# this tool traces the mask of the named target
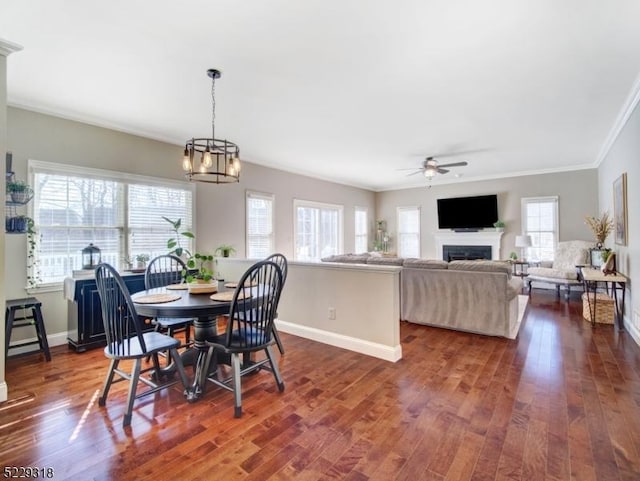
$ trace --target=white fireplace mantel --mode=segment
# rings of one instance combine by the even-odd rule
[[[440,231],[435,234],[436,248],[436,252],[441,260],[443,257],[443,245],[450,245],[483,246],[486,245],[491,246],[492,259],[496,260],[500,260],[500,255],[501,239],[503,232],[494,231],[458,232],[448,230],[444,231]]]

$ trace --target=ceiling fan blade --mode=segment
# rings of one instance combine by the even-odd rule
[[[412,176],[417,174],[423,172],[422,170],[415,170],[417,171],[408,174],[405,176]]]
[[[438,169],[437,167],[437,172],[441,174],[444,174],[449,172],[449,170],[441,168],[440,166]]]
[[[402,168],[394,169],[397,171],[403,171],[416,170],[416,167],[412,167],[414,168]]]
[[[439,167],[451,167],[464,166],[468,165],[468,162],[466,161],[462,161],[460,162],[444,164],[439,164]]]

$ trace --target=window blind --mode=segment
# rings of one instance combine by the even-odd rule
[[[273,213],[274,196],[269,194],[263,194],[252,192],[247,192],[246,197],[246,257],[250,259],[262,259],[268,256],[274,252],[274,236]]]
[[[399,207],[397,211],[398,227],[398,243],[397,241],[398,256],[407,258],[411,257],[420,258],[420,211],[419,207]]]

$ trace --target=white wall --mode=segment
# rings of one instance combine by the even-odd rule
[[[371,191],[315,179],[253,164],[246,164],[241,173],[241,183],[223,186],[204,184],[198,185],[196,202],[197,208],[197,232],[198,248],[212,253],[219,244],[231,244],[237,249],[236,257],[245,257],[245,195],[248,190],[274,194],[275,250],[293,259],[294,250],[293,227],[293,200],[298,199],[325,202],[344,206],[344,252],[353,252],[355,243],[355,217],[354,210],[356,206],[368,208],[370,215],[370,245],[372,241],[375,209],[375,194]]]
[[[441,258],[441,253],[436,252],[436,245],[434,235],[437,231],[437,198],[498,194],[498,216],[507,224],[501,242],[501,256],[505,259],[512,250],[519,252],[515,247],[515,236],[521,234],[521,198],[540,196],[559,196],[559,205],[560,241],[577,239],[591,240],[593,235],[584,222],[585,216],[598,214],[597,185],[597,169],[516,177],[492,180],[441,185],[419,188],[381,192],[376,195],[377,218],[386,220],[388,230],[396,240],[396,207],[401,206],[421,206],[421,258]],[[395,250],[394,243],[391,250]]]
[[[0,44],[0,154],[3,160],[7,149],[6,134],[7,117],[6,112],[6,90],[7,54]],[[0,402],[7,400],[8,392],[5,380],[5,356],[4,352],[5,338],[5,329],[3,328],[0,333]],[[0,305],[5,306],[5,284],[4,277],[0,275]],[[3,228],[0,232],[0,252],[4,252],[5,246],[5,231]],[[1,198],[5,198],[6,188],[4,181],[0,189]],[[0,272],[4,272],[4,256],[0,256]]]
[[[180,162],[184,148],[107,129],[16,108],[7,108],[7,149],[13,151],[14,170],[19,178],[27,178],[27,159],[55,162],[179,180],[184,180]],[[373,192],[296,175],[244,162],[240,183],[231,185],[196,184],[197,211],[195,221],[197,228],[197,250],[212,252],[218,244],[227,243],[235,246],[239,256],[244,257],[244,203],[246,189],[275,193],[276,249],[291,257],[292,251],[292,211],[293,197],[340,204],[345,205],[345,246],[354,245],[354,222],[353,205],[366,206],[373,213],[375,204]],[[26,297],[26,237],[21,235],[7,236],[4,252],[5,293],[7,298]],[[54,337],[67,329],[67,307],[61,291],[35,293],[43,303],[43,312],[48,335]],[[65,337],[62,333],[55,341],[64,341]],[[16,332],[15,340],[22,339],[20,333]]]
[[[616,252],[618,270],[630,278],[625,306],[625,323],[627,328],[640,345],[640,210],[640,107],[636,106],[598,170],[599,176],[598,191],[600,210],[614,214],[613,199],[613,182],[626,171],[627,175],[627,206],[628,210],[627,221],[628,232],[627,236],[628,242],[626,246],[614,244],[614,234],[607,239],[606,246],[611,248]]]
[[[400,301],[399,280],[401,268],[393,266],[382,266],[295,262],[290,261],[287,279],[279,305],[277,326],[280,331],[395,362],[402,357],[400,338]],[[227,280],[237,281],[253,261],[232,259],[220,259],[219,270]],[[329,309],[333,309],[334,316],[329,316]]]

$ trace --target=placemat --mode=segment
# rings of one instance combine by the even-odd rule
[[[134,303],[145,304],[163,303],[170,302],[180,299],[182,295],[176,294],[151,294],[139,297],[134,300]]]
[[[226,292],[217,293],[210,296],[210,300],[218,301],[231,302],[233,299],[234,291],[224,291]],[[251,297],[251,293],[240,292],[238,295],[238,299],[241,300],[245,298]]]
[[[187,284],[186,283],[182,283],[180,284],[174,284],[165,286],[166,289],[169,290],[187,290],[188,288]]]
[[[224,284],[225,287],[230,288],[235,288],[238,286],[238,282],[228,282]],[[254,281],[250,281],[252,282],[245,282],[244,286],[245,288],[256,287],[258,284]]]

